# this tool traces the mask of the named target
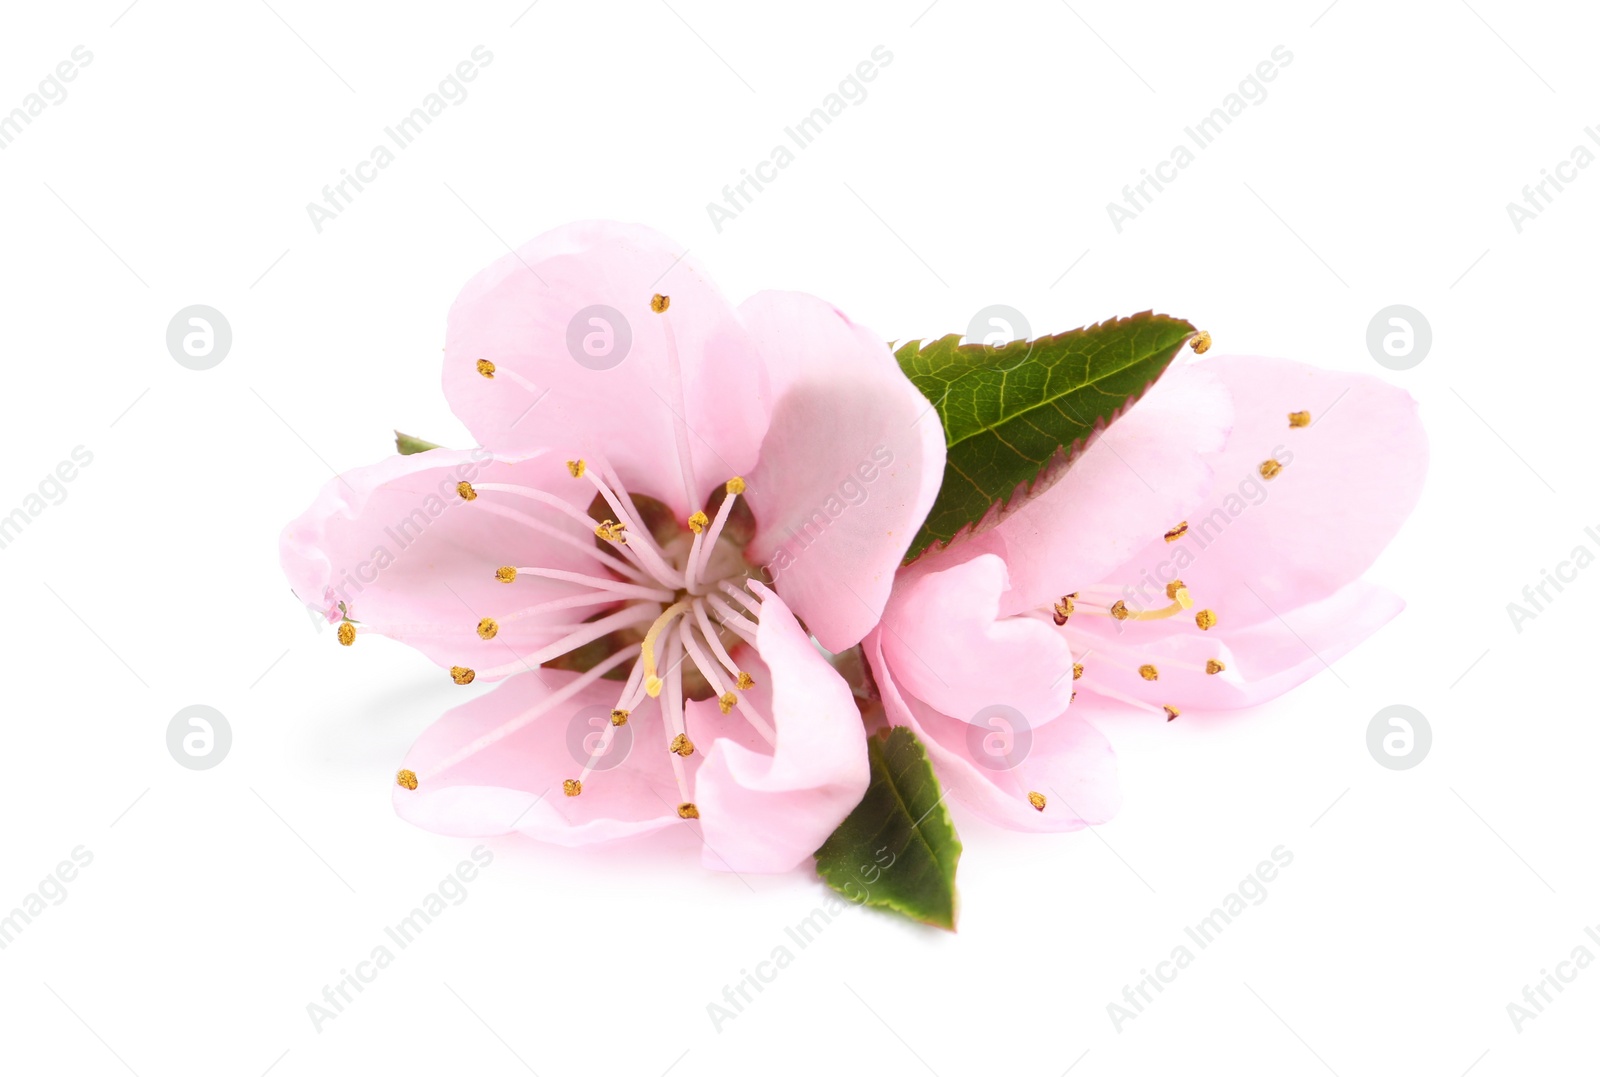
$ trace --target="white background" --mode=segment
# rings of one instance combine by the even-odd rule
[[[1595,1072],[1600,967],[1590,968],[1518,1033],[1505,1007],[1600,925],[1600,875],[1594,864],[1596,568],[1515,631],[1505,606],[1594,537],[1594,248],[1600,169],[1590,168],[1519,234],[1504,208],[1597,125],[1594,14],[1585,5],[1475,0],[1118,4],[1106,0],[787,5],[496,0],[455,5],[117,1],[7,7],[0,43],[0,110],[10,110],[80,44],[94,60],[0,155],[5,373],[0,515],[16,507],[80,444],[94,460],[0,557],[7,687],[0,769],[0,912],[21,901],[79,845],[94,861],[0,955],[0,1067],[9,1072],[290,1075],[388,1072],[493,1074],[986,1073],[1518,1074]],[[416,653],[374,637],[345,650],[292,599],[277,565],[277,533],[331,474],[386,454],[391,427],[462,445],[438,386],[444,315],[459,286],[513,243],[589,215],[648,222],[687,244],[732,298],[778,286],[822,294],[888,338],[959,332],[983,305],[1010,303],[1043,332],[1154,307],[1209,328],[1220,352],[1275,354],[1388,377],[1420,398],[1434,458],[1420,509],[1371,574],[1408,597],[1407,613],[1301,690],[1253,713],[1114,724],[1127,806],[1110,826],[1059,838],[1008,834],[960,813],[962,918],[956,936],[857,910],[831,925],[739,1017],[716,1028],[706,1009],[824,899],[816,879],[706,874],[689,831],[600,854],[493,839],[493,865],[338,1018],[316,1030],[306,1010],[474,847],[414,830],[391,814],[391,775],[415,735],[461,695]],[[480,44],[495,58],[454,106],[319,235],[304,210]],[[1116,1030],[1106,1007],[1280,844],[1294,864],[1138,1018]],[[1294,59],[1250,109],[1119,235],[1105,209],[1280,44]],[[720,234],[705,211],[879,44],[894,58],[855,105]],[[215,370],[184,370],[166,352],[167,321],[195,302],[224,312],[235,341]],[[1431,321],[1433,349],[1414,370],[1381,370],[1364,343],[1373,313],[1401,302]],[[1421,766],[1391,772],[1367,754],[1367,722],[1396,702],[1426,714],[1435,742]],[[167,722],[194,702],[226,714],[234,744],[215,770],[184,770],[167,754]]]

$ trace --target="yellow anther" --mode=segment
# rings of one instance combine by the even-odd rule
[[[684,734],[677,734],[671,742],[669,750],[681,757],[687,757],[693,754],[695,750],[693,742]]]
[[[337,632],[337,636],[339,643],[345,646],[351,646],[355,640],[356,636],[356,630],[353,624],[348,622],[344,622],[339,625]]]
[[[1258,468],[1259,473],[1264,480],[1272,480],[1282,469],[1282,465],[1273,459],[1268,459],[1260,464]]]
[[[495,364],[489,360],[480,358],[476,362],[477,371],[484,377],[492,380],[496,370]]]
[[[610,721],[613,726],[620,726],[626,724],[630,716],[631,711],[620,709],[612,709],[610,716]]]
[[[1055,625],[1060,626],[1065,624],[1075,610],[1074,595],[1065,595],[1053,605]]]
[[[566,466],[572,478],[581,478],[585,474],[586,468],[585,460],[579,459],[577,460],[570,460],[566,462]]]
[[[583,784],[581,780],[575,779],[568,779],[563,781],[563,791],[566,796],[571,797],[579,796],[582,792],[583,788]]]
[[[621,544],[626,542],[625,529],[626,525],[607,519],[595,527],[594,532],[597,537],[610,542]]]
[[[1182,580],[1174,580],[1167,585],[1167,597],[1177,602],[1178,592],[1186,589]]]
[[[450,670],[450,674],[454,682],[458,685],[466,685],[471,683],[475,678],[475,671],[467,667],[453,666]]]
[[[1030,791],[1027,795],[1028,802],[1036,810],[1042,812],[1045,808],[1047,801],[1044,795],[1035,791]]]
[[[709,517],[702,511],[697,511],[688,518],[687,524],[692,533],[698,534],[702,533],[709,523]]]
[[[1311,423],[1311,416],[1309,411],[1298,411],[1287,414],[1290,428],[1301,428],[1308,427]]]
[[[1188,521],[1182,521],[1164,533],[1164,540],[1169,543],[1176,542],[1185,535],[1188,529]]]
[[[1120,621],[1129,619],[1132,616],[1123,600],[1119,600],[1110,607],[1110,613],[1115,619]]]
[[[729,691],[723,693],[718,699],[718,703],[721,713],[725,715],[729,714],[738,701],[738,697],[734,692]]]
[[[692,803],[683,803],[678,806],[677,811],[678,816],[683,819],[698,819],[700,814],[696,805]]]
[[[1209,675],[1215,675],[1227,669],[1224,663],[1215,659],[1208,659],[1205,668],[1205,672]]]
[[[741,477],[736,476],[727,480],[725,487],[726,492],[731,495],[739,495],[745,493],[746,489],[746,481]]]
[[[415,790],[418,786],[418,779],[416,774],[412,771],[408,769],[402,769],[397,772],[396,779],[398,785],[409,790]]]
[[[1163,707],[1167,717],[1167,721],[1170,722],[1180,715],[1181,711],[1173,706],[1167,705]]]
[[[462,481],[457,484],[456,490],[458,494],[463,500],[470,501],[476,499],[478,495],[475,489],[470,482]]]
[[[1198,627],[1203,630],[1208,630],[1217,624],[1217,617],[1213,611],[1209,609],[1202,609],[1195,614],[1195,621]]]
[[[1152,664],[1147,663],[1140,666],[1138,670],[1140,676],[1147,681],[1156,681],[1159,677],[1159,673],[1156,667]]]
[[[1207,331],[1202,330],[1190,339],[1189,343],[1193,351],[1197,354],[1203,354],[1211,348],[1212,340],[1211,334]]]
[[[663,313],[670,307],[670,297],[662,294],[657,293],[653,295],[650,301],[650,309],[656,313]]]
[[[496,569],[495,576],[498,581],[504,583],[512,583],[517,577],[517,569],[513,566],[502,566]]]
[[[1075,681],[1083,677],[1085,666],[1081,663],[1074,663],[1073,668],[1073,678]]]
[[[479,636],[486,640],[492,639],[497,635],[499,628],[498,624],[493,618],[485,617],[478,623],[476,631]]]
[[[741,690],[747,691],[754,687],[755,683],[754,679],[746,672],[740,671],[737,677],[736,686]]]

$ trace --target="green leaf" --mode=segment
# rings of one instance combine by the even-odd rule
[[[402,455],[411,455],[442,447],[441,446],[395,430],[395,438],[397,451]]]
[[[1080,452],[1091,435],[1109,424],[1160,376],[1194,328],[1189,322],[1147,312],[1051,336],[997,346],[959,343],[955,334],[929,342],[911,341],[895,352],[903,371],[938,410],[947,440],[947,463],[941,489],[905,560],[908,564],[934,544],[947,544],[958,534],[981,523],[996,507],[1004,508],[1019,491],[1030,489],[1048,470],[1053,474]]]
[[[942,801],[940,787],[924,749],[908,727],[896,727],[867,740],[872,781],[863,799],[815,854],[819,873],[829,886],[858,903],[887,908],[926,923],[955,931],[957,897],[954,878],[962,847]]]

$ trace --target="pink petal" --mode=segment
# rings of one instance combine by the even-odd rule
[[[966,722],[979,721],[982,713],[996,707],[1012,708],[1037,727],[1065,711],[1071,699],[1073,655],[1064,636],[1049,623],[1030,617],[998,617],[998,610],[1008,583],[1005,563],[993,555],[983,555],[942,571],[918,573],[915,566],[904,574],[883,616],[882,651],[901,688],[939,712]]]
[[[776,745],[767,746],[737,711],[722,716],[715,700],[688,703],[687,728],[706,756],[694,777],[694,794],[707,847],[704,863],[708,867],[739,872],[783,872],[804,863],[863,798],[870,780],[864,728],[850,688],[806,635],[780,597],[765,598],[757,632],[756,655],[747,647],[735,653],[738,661],[749,662],[756,685],[744,694],[776,730]]]
[[[1107,739],[1091,725],[1072,713],[1059,715],[1038,728],[985,730],[940,713],[912,695],[902,691],[880,645],[885,632],[881,628],[871,633],[863,645],[875,676],[890,724],[909,726],[923,744],[945,791],[954,799],[1002,826],[1024,831],[1073,831],[1110,820],[1121,804],[1114,753]],[[986,747],[983,737],[1009,734],[1013,739],[999,751]],[[1030,792],[1045,796],[1045,809],[1037,810],[1027,798]]]
[[[570,594],[571,586],[524,575],[510,585],[499,583],[494,574],[501,565],[532,566],[593,573],[598,565],[580,552],[486,508],[492,504],[516,506],[592,545],[593,537],[548,509],[534,508],[506,494],[482,492],[470,503],[457,494],[457,482],[503,482],[541,488],[583,509],[594,494],[591,485],[574,483],[561,461],[548,456],[495,459],[483,450],[436,450],[392,458],[329,481],[307,511],[285,528],[280,543],[282,563],[296,596],[320,612],[342,601],[359,634],[371,630],[414,646],[440,665],[485,669],[512,663],[554,637],[543,626],[579,621],[595,611],[594,606],[512,623],[506,616],[537,602]],[[499,633],[490,641],[479,637],[476,627],[484,616],[501,621]]]
[[[702,506],[710,489],[753,466],[767,415],[765,373],[729,304],[676,243],[642,226],[592,221],[572,224],[542,235],[491,265],[468,283],[450,311],[443,384],[452,407],[481,445],[512,453],[552,445],[573,456],[606,454],[630,492],[662,499],[682,518]],[[686,492],[679,446],[686,445],[692,475]],[[666,313],[653,312],[650,301],[657,292],[671,299]],[[495,364],[494,378],[483,378],[476,365],[483,358]],[[585,340],[604,355],[591,356]]]
[[[1268,701],[1322,672],[1399,613],[1405,605],[1397,596],[1383,588],[1358,579],[1325,599],[1247,625],[1231,628],[1223,624],[1203,634],[1188,620],[1176,624],[1124,622],[1099,621],[1071,622],[1074,644],[1087,653],[1079,703],[1099,689],[1157,706],[1175,705],[1180,711],[1236,709]],[[1156,666],[1159,679],[1151,682],[1136,672],[1143,663]],[[1203,672],[1208,659],[1220,660],[1226,668],[1213,676]]]
[[[1188,534],[1170,545],[1157,535],[1103,582],[1144,588],[1141,604],[1153,602],[1167,581],[1181,576],[1198,606],[1214,609],[1222,624],[1238,627],[1263,621],[1331,595],[1363,573],[1392,538],[1417,501],[1427,468],[1428,445],[1415,402],[1407,392],[1375,377],[1321,369],[1287,360],[1226,356],[1198,364],[1225,383],[1234,401],[1234,430],[1225,449],[1210,459],[1217,478],[1210,493],[1187,514]],[[1259,465],[1274,457],[1283,467],[1272,480],[1263,480]],[[1300,411],[1310,412],[1310,426],[1293,429],[1287,416]]]
[[[624,731],[635,740],[620,765],[591,774],[578,797],[565,796],[562,782],[580,774],[595,732],[603,730],[620,691],[616,682],[595,682],[552,704],[554,696],[568,692],[580,675],[556,671],[518,674],[445,714],[418,738],[402,764],[418,776],[418,789],[394,788],[393,801],[399,816],[430,831],[456,836],[488,836],[516,831],[553,844],[572,846],[618,839],[676,824],[678,794],[664,744],[660,712],[652,699],[633,711]],[[482,750],[452,763],[464,747],[517,721],[542,704],[545,711]]]
[[[765,566],[778,591],[824,647],[837,653],[857,643],[879,618],[893,583],[894,571],[937,493],[944,469],[944,438],[935,410],[905,377],[881,337],[855,324],[823,301],[798,293],[763,292],[746,301],[738,310],[772,376],[775,404],[759,463],[749,478],[747,493],[759,530],[746,555]]]
[[[979,549],[1004,554],[1013,586],[1001,605],[1009,614],[1050,605],[1057,597],[1101,580],[1149,541],[1175,524],[1199,502],[1213,481],[1208,457],[1223,448],[1234,414],[1224,386],[1197,366],[1174,367],[1086,449],[1055,484],[977,539]]]

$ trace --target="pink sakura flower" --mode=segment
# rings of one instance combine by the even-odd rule
[[[851,690],[815,643],[835,653],[855,645],[877,622],[908,544],[936,495],[945,462],[940,424],[879,337],[810,295],[764,291],[733,308],[674,243],[642,227],[590,222],[559,228],[501,259],[468,282],[449,315],[444,376],[447,399],[482,449],[397,456],[333,481],[282,537],[283,564],[297,594],[322,609],[332,591],[360,633],[381,633],[416,647],[464,684],[478,679],[504,682],[447,713],[410,748],[393,794],[398,814],[420,826],[456,836],[519,832],[565,846],[606,841],[698,819],[708,866],[744,871],[786,871],[809,857],[861,799],[870,781],[863,727]]]
[[[1087,719],[1131,710],[1169,721],[1186,711],[1240,708],[1273,698],[1326,667],[1402,610],[1397,596],[1359,579],[1414,507],[1427,468],[1427,442],[1410,395],[1377,379],[1264,358],[1222,357],[1173,368],[1099,437],[1044,492],[902,571],[880,625],[863,643],[891,723],[913,727],[951,795],[1001,824],[1028,830],[1072,830],[1109,819],[1119,805],[1111,746]]]

